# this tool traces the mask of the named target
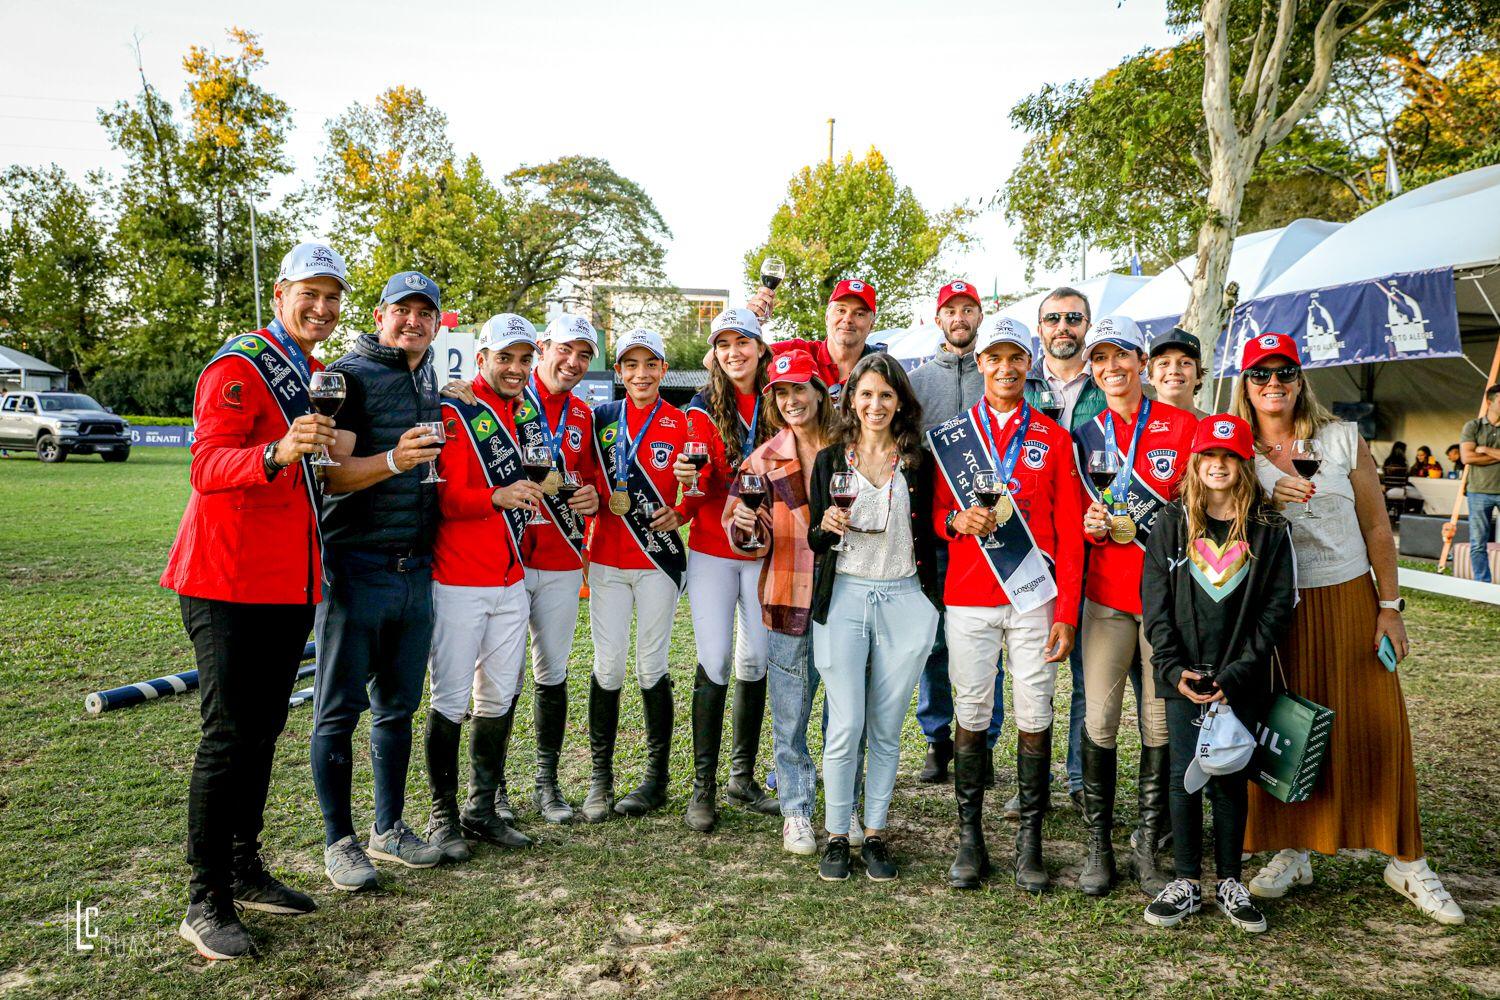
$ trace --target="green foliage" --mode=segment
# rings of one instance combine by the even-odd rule
[[[191,426],[196,422],[190,417],[132,414],[122,414],[123,418],[135,425],[160,426]]]
[[[192,412],[193,393],[202,364],[194,362],[159,363],[143,367],[134,367],[118,364],[101,368],[90,383],[90,392],[103,404],[119,412],[127,411],[162,414],[175,414],[187,419]]]
[[[838,163],[824,162],[801,169],[790,182],[786,198],[773,214],[767,241],[745,254],[748,287],[758,286],[760,262],[768,255],[784,259],[788,273],[778,289],[773,329],[790,334],[821,336],[826,301],[840,279],[861,278],[876,288],[881,304],[879,324],[885,327],[905,325],[912,321],[908,301],[931,291],[942,255],[970,243],[966,228],[976,213],[962,204],[934,214],[923,208],[909,187],[900,184],[883,155],[873,147],[861,161],[848,154]]]

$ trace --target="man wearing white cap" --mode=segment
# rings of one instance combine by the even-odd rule
[[[1068,432],[1024,401],[1024,389],[1032,351],[1031,333],[1019,322],[997,315],[983,325],[974,344],[985,382],[982,400],[927,434],[940,474],[934,487],[934,528],[950,543],[944,598],[945,624],[956,724],[954,781],[959,811],[959,848],[950,872],[950,885],[964,889],[979,888],[990,867],[981,824],[987,760],[986,739],[995,705],[996,664],[1003,649],[1013,683],[1012,708],[1018,732],[1017,753],[1019,828],[1016,836],[1015,883],[1025,891],[1042,892],[1050,882],[1041,851],[1042,822],[1047,808],[1056,665],[1067,658],[1074,644],[1083,569],[1083,540],[1078,530],[1082,496]]]
[[[531,841],[510,825],[513,818],[496,812],[496,795],[503,792],[505,761],[521,679],[529,608],[520,547],[527,514],[542,503],[542,488],[525,477],[516,420],[537,348],[533,324],[516,314],[500,314],[485,322],[478,339],[477,375],[471,385],[476,403],[450,398],[443,401],[444,430],[449,443],[438,459],[440,521],[434,546],[433,569],[434,628],[430,669],[431,697],[426,746],[433,805],[426,836],[449,860],[463,861],[470,855],[463,834],[504,847],[526,847]],[[456,799],[460,726],[471,713],[469,798],[459,816]]]
[[[188,794],[189,906],[177,932],[209,959],[234,959],[254,952],[253,944],[236,911],[238,907],[288,915],[316,909],[309,896],[283,885],[266,871],[258,850],[277,737],[285,726],[288,701],[321,592],[321,543],[317,522],[321,498],[307,459],[334,442],[333,419],[311,413],[308,382],[323,367],[311,351],[335,331],[348,281],[343,258],[323,243],[304,243],[285,255],[274,289],[274,319],[267,329],[232,338],[205,367],[195,388],[192,491],[160,585],[178,592],[183,623],[192,643],[201,681],[202,723]]]
[[[627,396],[601,404],[594,411],[596,459],[603,473],[607,506],[598,514],[589,548],[590,621],[594,646],[589,712],[592,771],[589,791],[579,813],[586,822],[601,822],[614,813],[639,817],[666,803],[673,709],[668,663],[671,629],[686,570],[686,551],[676,530],[691,517],[696,500],[689,498],[674,506],[678,483],[672,471],[674,458],[690,437],[687,415],[660,398],[659,387],[668,366],[661,334],[638,328],[618,338],[615,347],[615,367]],[[632,617],[636,625],[635,673],[641,692],[646,731],[647,763],[643,781],[634,791],[614,802],[613,765],[621,689],[626,678]]]

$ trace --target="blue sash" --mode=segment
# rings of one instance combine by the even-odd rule
[[[560,472],[566,469],[562,444],[567,430],[567,421],[571,400],[567,402],[559,428],[553,432],[540,399],[529,383],[524,390],[523,401],[516,414],[516,424],[521,447],[548,447]],[[586,518],[575,513],[558,494],[544,498],[552,522],[550,526],[534,525],[535,530],[549,530],[560,535],[562,540],[577,555],[582,559],[582,532]],[[580,539],[569,538],[576,531]]]
[[[235,356],[246,359],[262,377],[289,427],[296,418],[312,413],[307,383],[296,366],[290,362],[274,340],[263,336],[258,332],[235,336],[225,343],[204,368],[204,374],[215,364],[226,357]],[[310,456],[304,455],[299,461],[303,482],[317,527],[321,546],[321,493],[315,484],[314,470],[310,464]],[[306,364],[299,351],[299,361]]]
[[[627,436],[626,413],[628,398],[600,403],[594,410],[596,456],[605,474],[612,494],[615,483],[624,478],[632,501],[631,509],[625,516],[615,515],[602,506],[600,517],[620,517],[629,530],[629,534],[644,555],[660,570],[668,575],[680,590],[684,584],[687,559],[685,547],[678,532],[651,532],[648,519],[641,513],[641,504],[647,502],[669,506],[641,465],[632,455],[624,477],[615,463],[622,450],[615,446],[620,436]],[[652,551],[647,548],[650,535],[654,535],[659,551]]]
[[[1050,558],[1036,543],[1020,505],[1016,504],[1012,518],[997,526],[995,535],[1002,544],[994,548],[978,547],[999,584],[1018,613],[1029,612],[1056,598],[1058,592]],[[975,472],[995,471],[990,455],[990,445],[985,439],[977,417],[978,408],[988,405],[982,400],[977,406],[928,431],[927,437],[937,465],[954,496],[964,508],[978,506],[972,486]],[[1014,499],[1015,490],[1007,483],[1006,489]]]
[[[1125,465],[1126,456],[1121,454],[1122,474],[1128,469],[1129,477],[1123,498],[1117,491],[1112,490],[1114,500],[1125,504],[1126,512],[1136,524],[1137,534],[1132,543],[1143,549],[1156,520],[1168,501],[1143,481],[1132,464]],[[1107,407],[1102,413],[1078,426],[1072,431],[1079,469],[1082,473],[1086,491],[1092,499],[1103,501],[1087,473],[1089,456],[1093,451],[1119,450],[1112,442],[1112,433],[1107,437],[1103,422],[1113,419]],[[1137,429],[1142,430],[1147,412],[1144,399],[1142,409],[1137,415]],[[1132,444],[1131,455],[1132,459],[1135,450]]]
[[[503,421],[484,401],[471,405],[458,398],[443,397],[442,405],[456,411],[458,421],[480,461],[488,485],[493,489],[511,485],[525,478],[520,448]],[[499,511],[513,543],[518,560],[528,512],[525,508]]]

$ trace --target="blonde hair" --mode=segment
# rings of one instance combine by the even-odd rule
[[[1227,542],[1247,540],[1246,525],[1265,501],[1264,493],[1254,471],[1253,460],[1245,460],[1227,451],[1225,456],[1237,462],[1237,473],[1229,491],[1233,508]],[[1207,506],[1211,491],[1204,485],[1199,474],[1199,467],[1205,456],[1199,452],[1191,456],[1182,485],[1181,501],[1186,515],[1186,545],[1207,535]]]
[[[1294,437],[1299,440],[1313,439],[1324,426],[1337,422],[1337,418],[1318,401],[1304,369],[1298,381],[1299,387],[1293,406]],[[1249,398],[1249,382],[1242,373],[1237,380],[1238,385],[1233,397],[1232,414],[1248,421],[1255,436],[1257,450],[1265,454],[1270,449],[1260,444],[1258,414]]]

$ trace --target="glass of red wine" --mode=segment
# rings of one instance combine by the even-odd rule
[[[1295,440],[1292,445],[1291,460],[1294,469],[1300,477],[1311,482],[1320,469],[1322,458],[1318,443],[1314,440]],[[1312,502],[1314,498],[1310,496],[1306,502],[1302,519],[1317,519],[1321,517],[1314,512]]]
[[[643,501],[638,504],[641,514],[649,525],[661,508],[661,505],[653,501]],[[661,552],[662,550],[657,540],[658,531],[648,528],[647,533],[647,543],[645,551],[650,552]]]
[[[693,465],[696,471],[691,487],[684,492],[683,496],[700,497],[705,495],[699,487],[699,476],[709,460],[708,447],[705,442],[688,440],[684,445],[683,456],[689,464]]]
[[[767,499],[766,485],[762,476],[752,473],[742,473],[739,482],[739,496],[742,503],[753,512],[757,512],[757,524],[745,545],[746,549],[759,549],[766,543],[760,538],[758,524],[758,512]]]
[[[1041,412],[1054,421],[1060,421],[1062,413],[1063,405],[1060,395],[1050,388],[1042,388],[1037,395],[1037,407]]]
[[[342,373],[323,370],[312,374],[309,384],[309,394],[310,404],[314,412],[331,418],[335,416],[341,407],[346,397],[346,384]],[[319,454],[314,456],[309,460],[311,465],[317,467],[335,467],[341,464],[332,460],[325,445]]]
[[[831,477],[830,484],[830,495],[836,506],[847,512],[851,509],[853,504],[859,493],[858,481],[853,472],[834,472]],[[831,551],[847,551],[848,547],[842,537],[831,549]]]
[[[760,281],[763,286],[774,292],[786,275],[786,264],[780,257],[768,256],[761,262]]]
[[[440,445],[447,440],[443,421],[419,421],[417,426],[426,432],[426,436],[434,440]],[[434,460],[428,463],[429,469],[427,476],[419,482],[426,484],[434,484],[447,481],[439,476],[437,470],[437,462]]]
[[[1097,491],[1102,494],[1104,490],[1110,487],[1120,470],[1121,462],[1119,454],[1113,450],[1091,451],[1088,461],[1088,474]]]
[[[549,448],[542,446],[528,446],[523,449],[522,462],[524,472],[528,480],[539,485],[546,479],[553,468],[552,456]],[[525,526],[537,525],[549,523],[548,519],[540,515],[540,503],[531,508],[528,518],[524,523]]]
[[[576,472],[572,470],[565,470],[558,488],[558,496],[564,505],[568,505],[581,488],[582,484]],[[580,515],[570,511],[572,518],[568,539],[576,541],[581,541],[583,537],[577,526]]]
[[[980,506],[993,510],[999,502],[1001,493],[998,475],[993,470],[975,472],[974,483],[974,490],[976,501]],[[991,532],[984,537],[980,544],[984,548],[999,548],[1004,544]]]

